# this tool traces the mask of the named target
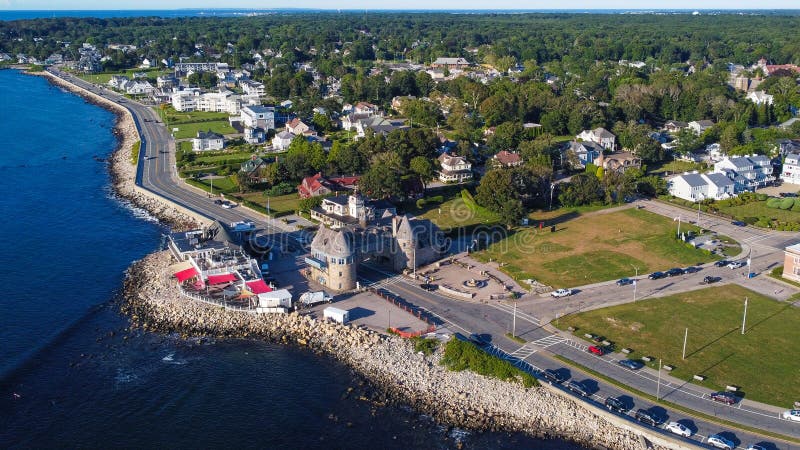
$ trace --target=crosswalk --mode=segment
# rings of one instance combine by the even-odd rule
[[[537,326],[541,325],[541,320],[533,315],[526,313],[517,308],[516,312],[514,312],[514,307],[515,306],[500,302],[489,302],[488,305],[495,308],[508,313],[512,314],[516,314],[516,317]]]

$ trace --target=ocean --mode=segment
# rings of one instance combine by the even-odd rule
[[[135,260],[158,248],[164,228],[144,213],[116,199],[111,192],[105,159],[114,147],[113,115],[51,85],[45,79],[0,69],[0,133],[5,139],[0,151],[0,227],[1,295],[0,299],[0,448],[393,448],[415,448],[574,449],[574,445],[560,441],[540,441],[518,433],[474,433],[442,426],[405,406],[379,406],[346,393],[351,386],[359,393],[358,379],[343,365],[300,348],[251,341],[200,339],[130,330],[127,318],[119,314],[117,301],[125,269]]]

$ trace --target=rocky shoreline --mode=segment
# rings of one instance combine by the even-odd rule
[[[396,336],[386,336],[369,330],[336,324],[296,313],[267,315],[246,314],[192,301],[182,296],[166,269],[172,261],[169,252],[161,251],[147,256],[129,267],[124,283],[121,310],[131,318],[133,326],[155,332],[178,333],[185,336],[204,336],[259,339],[270,342],[305,346],[314,351],[334,358],[350,367],[357,375],[364,378],[372,388],[361,393],[354,391],[350,394],[375,403],[402,402],[444,424],[475,430],[523,432],[537,437],[566,439],[587,447],[624,450],[682,448],[687,446],[656,436],[648,442],[637,429],[622,425],[557,391],[544,387],[525,389],[520,385],[487,378],[467,371],[451,372],[440,365],[441,350],[428,357],[415,352],[411,343]],[[168,203],[138,192],[135,185],[136,168],[130,161],[132,147],[140,138],[130,112],[119,105],[45,72],[41,72],[50,82],[114,113],[116,117],[114,132],[120,144],[108,160],[115,194],[177,229],[189,229],[198,225],[195,219],[177,210]]]

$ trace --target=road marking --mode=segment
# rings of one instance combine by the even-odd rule
[[[534,325],[539,326],[541,325],[541,321],[536,317],[526,313],[522,312],[517,308],[516,316],[521,319],[526,321]],[[513,315],[514,313],[513,306],[500,303],[489,302],[488,305],[494,308]]]

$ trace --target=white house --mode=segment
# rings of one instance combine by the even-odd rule
[[[109,79],[108,84],[110,87],[114,89],[118,89],[123,85],[129,81],[128,77],[124,76],[114,75]]]
[[[190,111],[194,111],[197,106],[197,99],[199,96],[199,91],[188,90],[186,91],[181,91],[173,93],[171,97],[171,103],[174,109],[179,112]]]
[[[301,135],[305,134],[310,131],[310,127],[303,122],[303,121],[298,118],[294,118],[286,123],[286,130],[296,135]]]
[[[444,183],[451,182],[456,182],[458,183],[472,179],[473,175],[471,168],[471,163],[463,157],[444,153],[438,157],[441,166],[441,170],[439,172],[439,180]]]
[[[708,199],[719,200],[731,197],[735,195],[734,182],[721,173],[711,173],[705,174],[691,173],[688,173],[671,178],[668,182],[668,186],[670,194],[676,197],[691,201],[700,201]]]
[[[283,131],[276,134],[272,140],[272,146],[275,151],[282,151],[288,149],[288,148],[295,136],[293,133],[287,131]]]
[[[125,90],[127,94],[132,95],[148,95],[154,93],[155,89],[149,82],[145,81],[132,81],[125,84]]]
[[[772,105],[774,99],[773,95],[768,94],[764,91],[752,91],[745,97],[752,102],[757,105],[765,104]]]
[[[601,127],[592,130],[585,130],[576,136],[576,140],[583,141],[594,142],[600,145],[607,150],[613,150],[615,145],[615,135],[603,128]]]
[[[754,191],[771,183],[775,180],[773,174],[773,167],[769,159],[763,155],[751,155],[740,157],[726,157],[714,164],[714,172],[723,174],[734,181],[736,193],[744,191]]]
[[[252,95],[261,96],[265,95],[265,89],[264,84],[256,81],[250,80],[240,80],[239,85],[244,93]]]
[[[224,148],[224,138],[222,135],[209,131],[206,132],[198,131],[197,136],[192,141],[193,151],[207,151],[220,150]]]
[[[780,177],[783,182],[794,184],[800,184],[800,154],[794,153],[790,153],[786,155]]]
[[[687,128],[691,129],[696,135],[700,135],[708,129],[714,126],[714,122],[710,120],[701,120],[689,122]]]
[[[260,128],[264,130],[275,129],[275,113],[274,108],[257,105],[252,106],[245,106],[241,108],[240,115],[243,126],[251,128]]]

